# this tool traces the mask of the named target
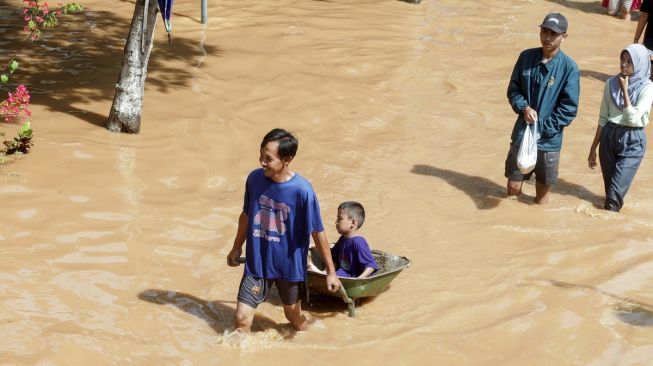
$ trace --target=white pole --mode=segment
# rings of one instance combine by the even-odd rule
[[[203,24],[207,24],[208,20],[207,7],[207,0],[201,0],[201,23]]]

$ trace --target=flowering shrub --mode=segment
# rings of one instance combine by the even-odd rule
[[[26,87],[22,84],[15,89],[17,90],[13,93],[9,92],[6,100],[0,102],[0,117],[4,118],[4,122],[10,122],[21,115],[26,117],[30,117],[31,113],[29,109],[30,95]]]
[[[58,7],[50,11],[47,1],[41,3],[37,0],[23,0],[24,6],[23,12],[25,24],[24,30],[29,33],[32,40],[35,40],[39,38],[44,28],[52,28],[58,26],[58,16],[62,14],[76,13],[82,10],[83,8],[79,3],[69,3],[65,5],[58,3]]]
[[[21,50],[25,47],[28,41],[35,41],[39,39],[46,28],[55,28],[59,23],[59,15],[79,12],[84,9],[79,3],[58,3],[56,8],[51,9],[47,1],[31,0],[23,0],[23,11],[24,31],[29,34],[23,43],[0,71],[0,83],[5,84],[9,81],[11,75],[20,67],[16,59]],[[28,90],[22,83],[16,87],[15,92],[9,92],[5,100],[0,99],[0,119],[10,123],[20,116],[27,118],[32,115],[29,109],[30,95]],[[17,152],[26,153],[31,146],[32,129],[28,120],[23,126],[18,135],[13,141],[4,141],[5,150],[0,149],[1,154],[12,154]],[[0,136],[4,136],[4,133],[0,132]]]
[[[32,130],[30,124],[28,120],[22,127],[17,136],[11,141],[4,141],[5,149],[5,154],[8,155],[18,153],[26,154],[34,143],[31,141],[32,135]]]

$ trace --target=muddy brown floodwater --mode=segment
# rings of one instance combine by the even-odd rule
[[[137,135],[114,134],[104,130],[134,2],[88,0],[83,14],[63,19],[62,25],[25,51],[21,76],[33,92],[34,149],[25,157],[0,167],[0,364],[15,365],[373,365],[652,365],[653,355],[653,178],[651,155],[645,157],[620,215],[601,210],[603,189],[600,171],[587,168],[587,155],[596,126],[604,81],[618,70],[618,54],[633,38],[636,23],[601,14],[598,0],[567,0],[425,0],[419,5],[396,1],[209,1],[209,23],[200,25],[200,1],[178,0],[173,10],[173,34],[170,46],[159,21],[148,75],[141,133]],[[275,295],[258,309],[254,335],[243,339],[233,332],[232,318],[242,268],[228,268],[225,258],[233,242],[247,174],[258,165],[258,145],[263,135],[276,126],[296,132],[301,142],[293,168],[311,181],[318,195],[329,240],[336,241],[335,210],[342,200],[358,200],[366,207],[367,219],[362,232],[372,247],[411,258],[412,266],[397,277],[385,293],[359,306],[356,318],[348,318],[345,304],[334,303],[306,309],[313,323],[308,333],[291,332]],[[563,12],[571,23],[563,49],[581,68],[581,102],[577,118],[565,132],[559,179],[548,206],[533,206],[534,185],[525,184],[525,200],[506,199],[503,166],[515,117],[504,95],[512,68],[520,50],[539,46],[538,25],[548,11]],[[5,50],[20,39],[19,0],[0,0],[0,39]],[[10,137],[18,125],[1,126]]]

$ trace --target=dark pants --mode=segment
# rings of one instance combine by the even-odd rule
[[[519,145],[513,144],[511,143],[505,163],[505,169],[504,173],[506,178],[511,181],[517,182],[521,182],[525,180],[530,180],[531,176],[535,173],[536,181],[547,186],[551,186],[555,184],[558,176],[560,151],[553,152],[549,152],[538,150],[535,169],[527,174],[523,174],[518,167],[517,162],[517,157],[519,149]]]
[[[610,210],[618,212],[622,208],[625,196],[632,182],[646,150],[647,141],[643,128],[634,128],[621,126],[611,123],[607,123],[602,130],[599,149],[599,157],[604,183],[606,198],[604,208]]]

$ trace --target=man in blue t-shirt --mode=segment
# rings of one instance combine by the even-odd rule
[[[340,286],[330,254],[329,244],[323,227],[318,200],[310,183],[298,174],[290,170],[289,165],[297,152],[298,142],[293,135],[282,129],[274,129],[265,136],[260,146],[259,168],[251,172],[247,178],[243,210],[239,218],[237,232],[232,249],[226,258],[229,266],[238,266],[243,244],[247,242],[245,268],[239,289],[237,307],[235,315],[235,328],[248,333],[251,327],[256,307],[266,299],[272,284],[276,285],[284,307],[285,315],[295,329],[303,331],[308,328],[308,321],[301,313],[301,293],[308,290],[304,285],[306,273],[308,248],[311,235],[326,263],[327,271],[326,281],[329,290],[335,292]]]

